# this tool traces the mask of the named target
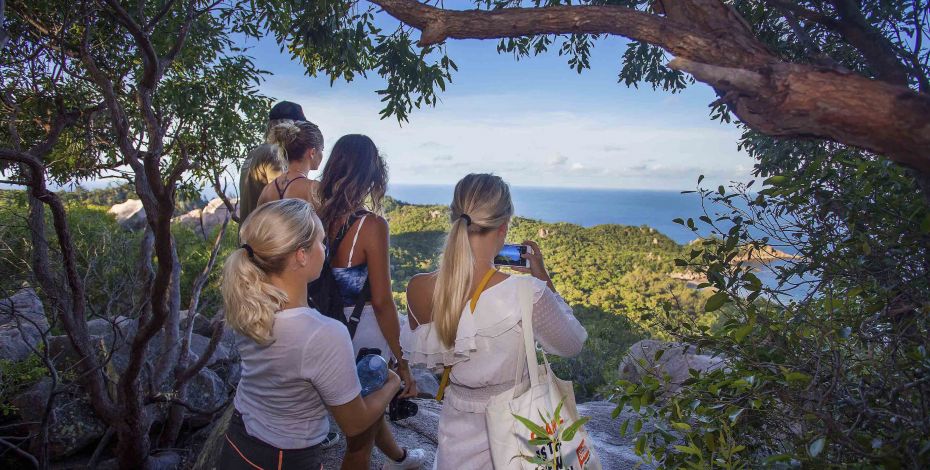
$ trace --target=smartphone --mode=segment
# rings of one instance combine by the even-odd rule
[[[494,264],[498,266],[508,266],[529,268],[530,266],[529,259],[522,258],[522,255],[528,252],[529,247],[525,245],[505,244],[499,253],[494,257]]]

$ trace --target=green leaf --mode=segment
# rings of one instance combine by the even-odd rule
[[[553,414],[553,422],[558,423],[560,422],[560,415],[564,402],[564,397],[559,403],[556,408]]]
[[[926,215],[920,224],[920,229],[921,233],[928,234],[930,234],[930,214]]]
[[[564,430],[562,434],[562,441],[571,441],[580,428],[583,425],[591,419],[588,417],[583,417],[573,423]]]
[[[779,175],[777,175],[769,178],[764,181],[764,184],[774,186],[779,186],[783,185],[789,181],[787,177]]]
[[[825,446],[825,441],[826,443],[825,437],[820,437],[811,442],[808,448],[808,452],[811,457],[817,457],[823,450]]]
[[[717,310],[725,303],[728,298],[727,294],[723,292],[717,292],[708,299],[705,304],[705,312],[712,312]]]
[[[516,419],[526,427],[537,436],[548,436],[548,434],[544,428],[528,419],[517,415],[513,414],[514,418]]]
[[[656,351],[654,355],[654,361],[659,361],[665,352],[665,349],[660,349]]]
[[[690,432],[692,428],[691,427],[691,426],[686,423],[680,422],[672,422],[671,424],[674,429],[684,432]]]
[[[746,336],[751,332],[753,328],[753,324],[750,323],[739,328],[733,331],[733,336],[737,343],[742,343]]]
[[[630,420],[629,418],[625,420],[624,421],[620,428],[620,434],[621,436],[625,436],[629,425]]]
[[[769,457],[764,460],[763,463],[770,464],[780,462],[788,462],[792,460],[792,456],[789,454],[777,454]]]
[[[785,379],[789,382],[796,382],[805,383],[809,382],[812,378],[808,375],[804,373],[795,371],[794,371],[784,373]]]
[[[701,451],[697,447],[693,445],[686,446],[676,445],[673,447],[680,452],[692,455],[698,456],[702,455]]]

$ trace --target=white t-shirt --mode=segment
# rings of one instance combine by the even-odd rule
[[[344,325],[307,307],[277,311],[273,328],[274,343],[263,347],[243,335],[236,336],[241,358],[242,373],[234,401],[235,407],[242,415],[247,432],[252,436],[281,449],[297,449],[312,446],[324,440],[329,431],[326,406],[338,406],[348,403],[360,394],[361,388],[357,375],[352,343]]]

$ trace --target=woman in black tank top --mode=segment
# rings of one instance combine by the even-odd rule
[[[309,171],[318,169],[322,161],[323,143],[323,138],[319,129],[315,124],[304,121],[297,121],[277,125],[270,131],[269,142],[276,146],[279,157],[286,159],[288,163],[286,172],[273,180],[264,189],[258,200],[257,206],[276,200],[291,198],[303,199],[313,205],[314,209],[318,208],[317,188],[319,183],[308,178]]]

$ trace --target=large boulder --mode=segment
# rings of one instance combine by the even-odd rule
[[[48,437],[48,447],[51,459],[72,455],[96,443],[105,434],[106,426],[95,414],[86,395],[79,389],[59,393],[55,398],[50,418]],[[18,395],[11,400],[12,404],[17,407],[24,422],[29,424],[30,430],[33,434],[37,433],[51,392],[52,382],[50,378],[43,378],[24,393]]]
[[[13,296],[0,300],[0,359],[19,361],[28,357],[41,342],[41,337],[49,328],[42,304],[32,288],[24,288],[17,292]]]
[[[614,403],[603,401],[596,401],[579,404],[577,408],[580,417],[590,417],[584,428],[593,442],[591,446],[601,463],[603,469],[649,469],[653,467],[644,463],[635,453],[635,442],[639,435],[635,433],[628,432],[624,437],[620,435],[619,428],[625,420],[631,418],[635,420],[637,415],[631,412],[622,412],[614,419],[612,413],[616,407]],[[650,429],[649,425],[644,425],[643,430]]]
[[[118,224],[124,228],[130,230],[140,230],[146,227],[146,213],[141,200],[135,199],[129,199],[126,201],[112,206],[107,213],[114,215]]]
[[[620,378],[639,384],[643,377],[649,375],[658,379],[664,384],[663,391],[667,394],[675,393],[690,376],[690,370],[708,372],[724,366],[724,358],[698,353],[697,348],[688,344],[666,342],[648,339],[639,341],[630,347],[629,351],[619,367]]]
[[[176,223],[190,227],[205,237],[209,235],[215,227],[223,223],[229,211],[222,199],[218,198],[214,198],[202,209],[196,209],[192,210],[187,213],[177,217],[173,221]],[[236,208],[235,214],[238,216],[239,211],[238,206],[238,199],[230,199],[230,203]]]

